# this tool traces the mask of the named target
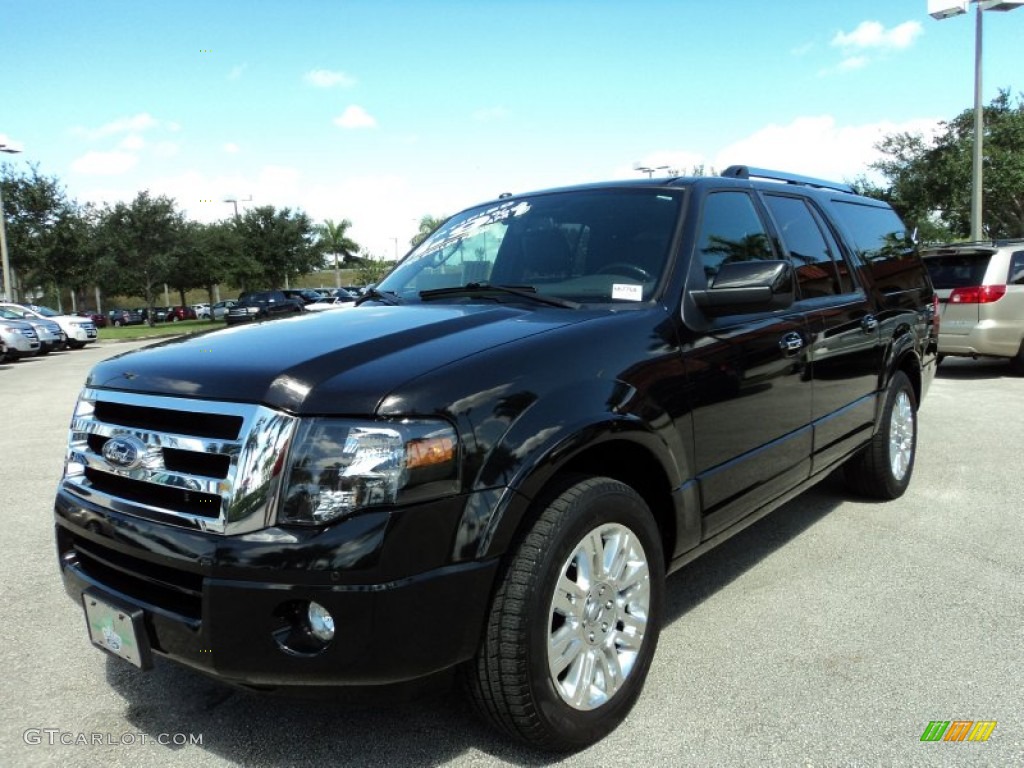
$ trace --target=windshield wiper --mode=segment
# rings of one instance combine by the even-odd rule
[[[403,303],[401,299],[393,293],[380,291],[375,287],[369,289],[358,298],[355,302],[356,306],[370,300],[375,300],[388,305],[395,306]]]
[[[471,282],[464,285],[420,291],[419,295],[421,299],[426,301],[431,299],[457,295],[480,295],[490,293],[495,293],[514,296],[527,299],[534,302],[562,308],[576,309],[582,306],[576,302],[566,299],[537,293],[536,287],[530,286],[514,286],[496,285],[488,283]]]

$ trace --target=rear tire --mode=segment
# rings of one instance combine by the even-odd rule
[[[1019,375],[1024,375],[1024,340],[1022,340],[1021,345],[1016,356],[1012,358],[1010,364],[1013,371]]]
[[[608,477],[579,478],[553,499],[514,546],[498,586],[477,657],[464,670],[470,694],[480,714],[499,729],[535,748],[554,751],[575,751],[602,739],[626,717],[640,694],[654,654],[661,624],[665,571],[659,530],[645,502],[632,488]]]
[[[903,371],[897,371],[890,381],[885,397],[880,428],[866,447],[847,462],[844,468],[847,484],[856,492],[869,497],[886,500],[895,499],[902,495],[908,487],[913,470],[916,453],[917,423],[917,401],[909,379]]]

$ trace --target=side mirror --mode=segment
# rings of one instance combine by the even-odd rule
[[[758,261],[724,263],[712,279],[708,289],[691,291],[694,302],[706,315],[714,317],[736,314],[771,311],[789,307],[794,302],[794,274],[791,265],[785,261]]]

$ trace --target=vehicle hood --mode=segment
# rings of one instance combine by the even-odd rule
[[[421,375],[478,352],[584,320],[585,313],[555,308],[524,309],[510,306],[416,305],[402,306],[364,305],[356,308],[281,319],[174,340],[115,357],[98,364],[89,375],[88,386],[144,393],[264,404],[298,413],[350,415],[370,415],[392,390]]]

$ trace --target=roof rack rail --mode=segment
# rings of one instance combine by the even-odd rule
[[[790,173],[742,165],[731,165],[721,173],[721,177],[726,177],[742,179],[756,178],[773,180],[825,189],[830,189],[847,193],[856,193],[850,185]]]

